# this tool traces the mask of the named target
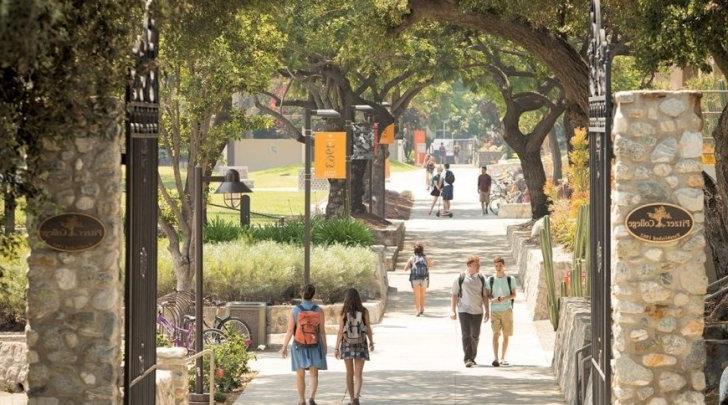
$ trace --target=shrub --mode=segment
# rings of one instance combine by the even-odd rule
[[[204,282],[205,295],[228,301],[258,301],[278,303],[298,298],[303,276],[303,250],[299,246],[268,241],[251,244],[240,240],[204,246]],[[344,290],[350,287],[358,288],[365,296],[372,295],[375,290],[374,255],[368,248],[333,245],[313,247],[312,251],[311,268],[311,278],[317,289],[317,297],[326,302],[340,301]],[[176,283],[170,253],[165,249],[159,249],[159,295],[173,291]]]
[[[0,255],[0,330],[22,331],[26,322],[25,316],[26,302],[27,268],[26,258],[29,252],[29,249],[24,239],[13,251],[12,255]]]
[[[566,175],[571,192],[570,200],[557,199],[555,187],[549,181],[543,189],[553,202],[551,217],[551,230],[554,239],[569,251],[573,249],[576,232],[576,224],[579,207],[589,203],[589,170],[588,163],[589,155],[587,133],[584,128],[577,128],[571,140],[572,150],[569,154],[570,165],[565,170]]]
[[[238,334],[229,333],[225,341],[220,344],[206,347],[213,349],[215,358],[215,386],[216,392],[225,393],[229,393],[243,385],[242,376],[251,371],[249,367],[249,361],[256,357],[248,351],[248,345],[244,337]],[[205,391],[209,392],[209,380],[210,356],[204,356],[203,365],[203,387],[205,387]],[[190,381],[189,379],[190,390],[194,390],[195,380],[195,367],[189,370]]]
[[[312,244],[317,245],[341,244],[349,246],[371,246],[374,242],[374,236],[371,230],[363,223],[351,218],[344,218],[326,219],[322,217],[313,217],[312,222]],[[261,241],[268,240],[282,243],[303,244],[304,224],[302,220],[295,220],[281,225],[275,224],[251,228],[248,236],[254,241]]]
[[[243,228],[220,217],[216,217],[204,225],[203,234],[203,239],[204,243],[213,243],[226,242],[238,239],[245,233]]]

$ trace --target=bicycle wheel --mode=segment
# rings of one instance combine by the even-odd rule
[[[226,337],[223,331],[216,329],[207,329],[203,331],[203,339],[204,345],[218,345],[226,341]]]
[[[231,317],[226,319],[221,323],[220,328],[225,333],[232,333],[237,334],[241,336],[246,340],[250,338],[251,334],[249,328],[245,322],[238,318]]]
[[[502,198],[499,197],[491,199],[489,206],[491,211],[496,215],[498,215],[499,211],[499,207],[501,204],[501,199]]]

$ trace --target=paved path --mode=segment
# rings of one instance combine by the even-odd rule
[[[482,216],[476,194],[477,169],[462,166],[455,168],[455,183],[454,218],[440,219],[427,215],[430,199],[425,189],[424,172],[395,173],[387,188],[395,190],[412,190],[416,200],[412,219],[407,222],[407,243],[396,273],[389,273],[390,284],[399,290],[391,295],[383,322],[374,327],[375,350],[366,366],[361,400],[362,404],[563,404],[563,398],[550,371],[551,345],[544,350],[541,342],[546,335],[532,322],[523,302],[515,301],[515,332],[508,355],[511,367],[491,368],[492,357],[490,324],[483,325],[478,356],[479,366],[467,370],[463,365],[458,322],[448,319],[450,287],[456,276],[464,267],[464,259],[471,254],[479,254],[483,259],[483,272],[492,274],[491,260],[494,255],[503,255],[507,263],[511,262],[505,237],[505,227],[518,221],[500,220],[492,216]],[[294,374],[290,371],[290,360],[282,360],[274,353],[261,353],[252,368],[261,371],[236,404],[296,404]],[[415,239],[424,241],[427,252],[434,260],[425,316],[414,317],[413,297],[406,274],[401,270]],[[348,403],[344,386],[344,364],[329,356],[329,371],[321,372],[317,402],[321,404]],[[329,343],[335,342],[335,336],[329,336]]]

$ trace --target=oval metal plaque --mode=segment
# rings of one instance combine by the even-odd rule
[[[38,235],[48,246],[56,250],[63,251],[81,251],[93,248],[99,244],[105,236],[106,230],[102,222],[98,219],[89,215],[77,213],[65,213],[59,215],[53,216],[43,221],[38,228]]]
[[[688,235],[692,231],[694,224],[693,216],[685,209],[676,205],[664,203],[653,203],[638,207],[628,214],[625,223],[628,230],[634,237],[643,241],[660,243],[676,241]]]

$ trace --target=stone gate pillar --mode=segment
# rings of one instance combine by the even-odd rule
[[[96,105],[87,115],[88,127],[77,130],[71,139],[45,142],[34,163],[45,170],[36,184],[49,198],[29,201],[29,207],[34,214],[28,224],[31,254],[28,260],[28,322],[27,333],[29,372],[29,405],[115,404],[120,402],[122,302],[120,255],[122,233],[120,152],[119,141],[122,127],[119,113],[113,103],[109,106]]]
[[[613,132],[615,160],[613,170],[612,228],[613,390],[614,403],[683,404],[704,404],[705,377],[703,372],[705,356],[702,340],[704,297],[707,285],[704,267],[705,252],[701,154],[702,148],[700,94],[695,92],[634,91],[616,93]]]

